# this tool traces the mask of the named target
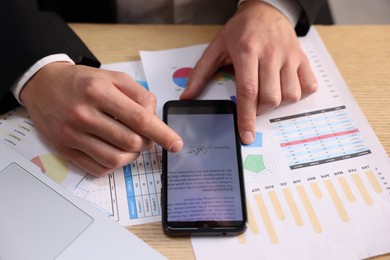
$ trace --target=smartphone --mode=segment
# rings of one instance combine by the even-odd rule
[[[168,101],[163,108],[163,121],[179,134],[184,142],[184,148],[178,153],[170,153],[163,149],[162,192],[162,225],[165,232],[170,235],[237,235],[243,233],[247,226],[247,215],[240,141],[237,128],[236,111],[235,103],[229,100],[190,100],[186,101]]]

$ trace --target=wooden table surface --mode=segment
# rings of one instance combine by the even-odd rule
[[[315,26],[334,60],[344,79],[386,151],[390,156],[390,25],[379,25],[357,26]],[[71,24],[71,26],[103,64],[124,61],[139,60],[139,50],[158,50],[174,48],[209,42],[221,27],[217,26],[162,25],[131,25],[117,24],[113,25],[91,24]],[[189,238],[170,238],[164,235],[161,228],[161,222],[128,227],[131,231],[170,259],[193,259],[194,255]],[[383,256],[375,257],[375,259],[390,259],[390,254]]]

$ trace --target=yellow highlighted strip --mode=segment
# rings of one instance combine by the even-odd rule
[[[332,183],[331,180],[325,180],[324,182],[327,189],[336,208],[341,218],[344,222],[348,222],[350,220],[348,215]]]
[[[299,195],[302,201],[306,211],[309,217],[311,223],[316,233],[322,233],[323,230],[319,222],[315,212],[311,203],[303,186],[304,185],[297,185],[296,187]]]
[[[271,191],[268,193],[272,203],[273,207],[278,218],[278,219],[282,221],[285,220],[285,215],[282,208],[279,200],[277,196],[276,191]]]
[[[293,217],[295,222],[297,226],[303,226],[303,221],[301,216],[299,212],[295,202],[292,196],[291,192],[289,188],[284,188],[283,191],[283,193],[288,205]]]
[[[314,194],[314,195],[317,199],[321,199],[323,196],[321,191],[319,187],[317,182],[311,182],[310,185],[311,188]]]
[[[259,234],[259,229],[255,219],[253,215],[253,212],[248,202],[247,204],[248,222],[248,227],[252,234],[257,235]],[[246,242],[246,237],[244,232],[243,234],[241,234],[237,237],[239,241],[240,244],[245,244]]]
[[[238,239],[240,244],[245,244],[246,242],[246,238],[245,233],[240,234],[237,238]]]
[[[356,185],[362,197],[366,204],[371,205],[373,204],[372,198],[370,196],[361,179],[359,175],[360,174],[354,174],[353,173],[352,178]]]
[[[251,208],[248,202],[247,204],[248,218],[249,228],[252,234],[256,235],[259,234],[259,229],[255,219],[253,215],[252,209]]]
[[[338,178],[338,180],[340,184],[345,195],[350,202],[355,202],[356,200],[356,199],[353,193],[344,176],[342,176]]]
[[[365,173],[371,184],[375,192],[380,193],[382,192],[382,188],[377,180],[374,175],[372,171],[366,171]]]
[[[279,241],[278,237],[275,230],[269,214],[262,197],[261,194],[256,194],[255,197],[256,202],[263,220],[266,228],[267,232],[272,244],[277,244]]]

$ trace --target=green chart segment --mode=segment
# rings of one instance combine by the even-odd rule
[[[250,153],[244,158],[243,165],[245,170],[248,170],[257,174],[265,170],[266,168],[263,155],[262,154],[254,153]],[[262,148],[263,144],[263,136],[261,132],[256,132],[255,135],[255,141],[251,144],[247,145],[243,145],[243,149],[247,149],[249,152],[251,148],[253,148],[257,151],[258,148]]]

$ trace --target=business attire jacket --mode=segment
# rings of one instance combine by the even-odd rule
[[[0,28],[0,34],[3,38],[0,42],[1,63],[0,80],[0,112],[1,114],[19,105],[10,90],[11,86],[17,81],[22,74],[36,62],[42,58],[52,54],[65,53],[77,64],[99,67],[100,63],[78,36],[67,26],[66,22],[79,22],[112,23],[117,22],[116,0],[0,0],[0,18],[2,22]],[[326,0],[296,0],[302,9],[298,23],[295,28],[297,35],[301,36],[306,34],[310,26],[318,15],[326,2]]]

